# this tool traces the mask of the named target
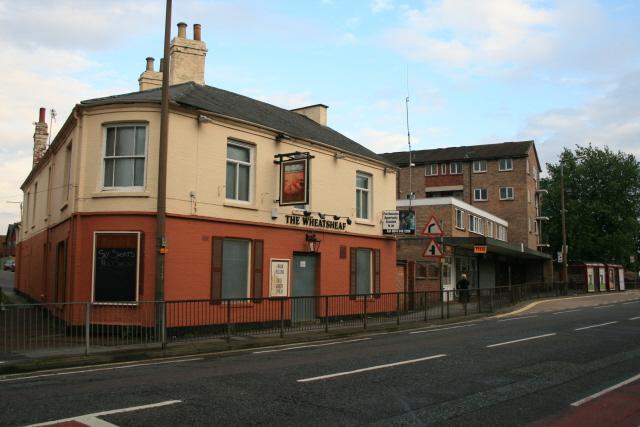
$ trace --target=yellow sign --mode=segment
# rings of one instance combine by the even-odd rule
[[[487,246],[485,245],[474,245],[474,254],[486,254],[487,252]]]

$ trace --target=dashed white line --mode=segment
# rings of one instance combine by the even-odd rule
[[[571,406],[579,406],[587,402],[603,395],[618,388],[635,381],[635,380],[640,379],[640,374],[637,375],[619,383],[612,386],[594,394],[572,403]]]
[[[537,315],[531,315],[529,316],[523,316],[511,318],[498,320],[498,322],[502,322],[515,320],[519,320],[524,319],[537,317]]]
[[[47,377],[68,375],[75,374],[105,371],[123,369],[137,367],[153,366],[157,365],[173,363],[178,363],[203,360],[205,358],[200,357],[198,358],[194,358],[174,360],[150,363],[145,363],[115,366],[83,370],[66,371],[62,372],[56,372],[45,374],[16,377],[8,378],[0,378],[0,382],[9,382]]]
[[[636,320],[640,319],[640,316],[636,317],[630,318],[627,320],[633,321],[631,320]]]
[[[608,308],[615,307],[615,305],[606,305],[602,306],[596,306],[592,308],[597,309]]]
[[[466,325],[454,326],[442,328],[430,329],[421,330],[409,332],[409,334],[415,334],[433,332],[447,330],[474,326],[477,324],[468,324]]]
[[[581,309],[575,309],[571,310],[568,310],[551,313],[554,315],[569,313],[574,312],[581,311]]]
[[[556,335],[556,333],[548,333],[550,334],[546,334],[515,340],[499,343],[488,345],[485,347],[490,348],[511,344],[537,339],[543,338]]]
[[[593,325],[588,326],[574,329],[574,331],[578,331],[587,329],[599,327],[608,325],[618,323],[618,321],[611,321],[613,322],[609,322]]]
[[[325,346],[348,343],[370,340],[372,338],[359,338],[361,339],[346,340],[340,341],[336,341],[325,343],[304,345],[284,348],[258,351],[253,352],[253,354],[258,354],[267,353],[288,351],[297,349],[308,348],[320,347]]]
[[[62,419],[35,424],[32,424],[26,427],[45,426],[59,424],[76,420],[80,420],[86,423],[97,422],[94,424],[87,424],[90,425],[114,425],[110,423],[107,423],[102,420],[97,419],[97,417],[120,413],[136,411],[181,403],[181,400],[171,400],[153,404],[131,407],[112,410],[81,415],[74,417]]]
[[[632,301],[624,302],[623,305],[631,304],[640,303],[640,300],[636,300]]]
[[[301,383],[321,380],[354,374],[375,370],[388,368],[403,365],[415,363],[445,357],[447,354],[440,354],[421,358],[386,364],[374,366],[348,371],[308,378],[300,379],[296,381]]]

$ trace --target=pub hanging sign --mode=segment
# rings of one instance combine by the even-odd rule
[[[273,161],[280,165],[280,191],[279,206],[306,205],[309,203],[309,160],[314,157],[308,153],[294,152],[296,153],[280,154],[274,156],[279,160]]]

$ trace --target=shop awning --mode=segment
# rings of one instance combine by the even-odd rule
[[[509,243],[496,239],[484,237],[443,237],[443,243],[450,246],[464,248],[473,251],[474,246],[487,246],[487,254],[495,254],[524,259],[544,261],[552,259],[552,255],[534,250],[522,246]]]

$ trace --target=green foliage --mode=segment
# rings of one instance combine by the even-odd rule
[[[634,156],[620,152],[615,153],[607,148],[601,149],[590,145],[586,147],[576,146],[574,152],[566,148],[561,155],[558,164],[546,164],[549,177],[541,179],[541,188],[547,189],[549,193],[543,197],[542,214],[551,220],[543,226],[544,240],[549,242],[554,254],[560,251],[562,243],[561,204],[560,193],[562,164],[564,164],[564,176],[567,240],[569,260],[618,263],[634,270],[639,270],[638,255],[640,251],[640,164]],[[630,255],[635,255],[635,265],[630,264]]]

